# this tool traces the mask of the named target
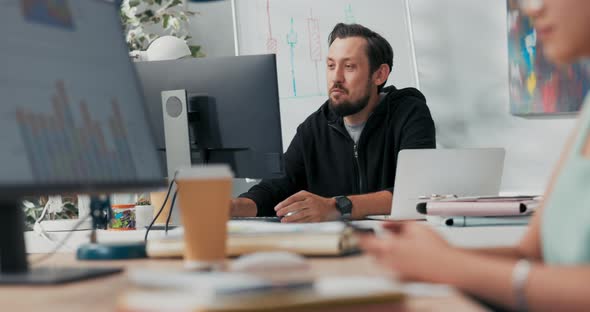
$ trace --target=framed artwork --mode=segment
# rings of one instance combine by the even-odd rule
[[[549,62],[543,55],[543,45],[538,41],[531,19],[519,10],[517,0],[508,0],[508,47],[510,106],[511,114],[523,116],[566,114],[576,113],[580,110],[583,100],[590,88],[590,67],[584,64],[578,64],[566,66],[556,66]]]

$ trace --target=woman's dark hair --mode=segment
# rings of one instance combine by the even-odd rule
[[[366,51],[369,61],[371,75],[383,64],[388,64],[390,71],[392,70],[394,54],[393,49],[386,39],[377,33],[359,24],[349,24],[339,23],[334,28],[330,34],[328,39],[330,47],[336,38],[343,39],[351,37],[359,37],[364,38],[367,42],[367,47]],[[378,92],[380,92],[386,82],[386,80],[382,85],[378,86]]]

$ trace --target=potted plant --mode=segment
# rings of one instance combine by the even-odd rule
[[[147,194],[139,194],[137,199],[135,208],[136,224],[136,229],[140,230],[144,228],[149,225],[153,218],[153,210],[154,210],[149,197],[149,193]]]
[[[77,196],[69,194],[61,196],[60,203],[58,208],[54,207],[48,210],[42,220],[39,220],[50,199],[50,196],[30,197],[23,198],[23,206],[25,218],[25,230],[32,230],[34,225],[37,220],[44,221],[48,224],[52,221],[67,220],[73,220],[78,219],[79,214],[77,204]]]
[[[186,9],[183,0],[123,0],[121,7],[121,19],[125,29],[126,35],[126,39],[130,51],[145,51],[152,42],[160,37],[169,35],[181,39],[187,43],[193,57],[202,57],[204,56],[199,45],[191,45],[188,41],[190,37],[187,29],[190,22],[190,17],[194,16],[198,13]]]

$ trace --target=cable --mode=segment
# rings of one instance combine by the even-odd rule
[[[175,183],[175,179],[173,179],[170,183],[164,200],[157,214],[156,214],[146,230],[146,233],[144,239],[147,243],[149,233],[155,222],[157,220],[164,209],[169,197],[172,187]]]
[[[86,221],[90,218],[90,215],[88,215],[83,218],[79,219],[79,220],[74,226],[70,232],[59,242],[57,244],[51,252],[46,254],[31,262],[32,265],[36,265],[50,258],[51,257],[70,239],[74,232],[76,230]]]
[[[158,212],[153,219],[147,229],[146,232],[144,239],[147,243],[149,233],[155,222],[157,220],[164,209],[169,197],[172,188],[175,183],[175,177],[170,183],[167,192],[166,196]],[[170,209],[171,211],[172,209],[172,205]]]
[[[33,231],[42,237],[51,242],[55,242],[47,236],[46,233],[41,225],[41,223],[45,217],[47,211],[49,206],[49,200],[44,207],[39,218],[35,221],[33,228]]]
[[[178,192],[179,191],[175,190],[172,200],[170,208],[165,225],[165,233],[167,236],[169,224],[171,217],[172,213],[175,203]]]
[[[168,233],[169,224],[171,219],[172,214],[175,204],[176,198],[178,193],[178,189],[176,189],[173,196],[168,214],[165,224],[165,235],[169,234]],[[176,170],[174,176],[173,183],[175,183],[175,181],[179,172],[180,171]]]

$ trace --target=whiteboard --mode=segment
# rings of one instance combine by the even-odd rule
[[[285,151],[295,134],[297,126],[322,105],[327,99],[327,86],[325,68],[329,33],[338,22],[361,24],[379,33],[392,45],[394,52],[393,70],[387,83],[400,88],[418,86],[416,66],[407,0],[234,0],[237,49],[239,55],[264,54],[273,53],[277,55],[277,64],[283,143]]]

